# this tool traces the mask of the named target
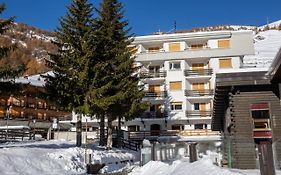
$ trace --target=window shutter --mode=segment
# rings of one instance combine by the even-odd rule
[[[232,62],[231,58],[227,58],[225,59],[219,59],[219,67],[222,68],[232,68]]]
[[[229,48],[230,46],[230,40],[218,40],[218,48]]]
[[[180,43],[169,43],[169,52],[175,52],[180,51]]]
[[[178,82],[170,82],[170,90],[181,90],[182,88],[182,82],[180,81],[176,81]]]

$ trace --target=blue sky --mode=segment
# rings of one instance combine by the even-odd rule
[[[160,30],[167,32],[173,29],[174,21],[176,21],[177,29],[189,29],[193,27],[212,26],[222,24],[258,25],[262,25],[266,24],[267,20],[270,22],[276,21],[281,19],[280,9],[281,5],[281,0],[216,0],[134,0],[120,0],[125,6],[125,18],[129,20],[129,24],[132,28],[132,32],[138,35],[146,35]],[[7,7],[7,9],[1,17],[5,18],[9,16],[16,16],[16,22],[21,22],[33,26],[52,31],[58,26],[58,18],[65,15],[66,7],[72,0],[0,0],[0,2],[5,3]],[[100,4],[100,0],[89,0],[96,5]]]

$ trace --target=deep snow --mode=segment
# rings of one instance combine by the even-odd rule
[[[61,175],[86,174],[86,170],[84,160],[85,150],[82,148],[77,148],[74,143],[63,141],[51,140],[53,141],[28,142],[10,143],[0,144],[0,175]],[[119,172],[124,170],[126,171],[133,169],[130,175],[208,175],[258,175],[260,170],[241,170],[222,168],[213,164],[210,156],[206,156],[198,161],[193,163],[189,163],[188,159],[185,158],[171,162],[165,163],[157,161],[151,161],[142,167],[137,166],[137,163],[133,164],[132,160],[137,160],[137,153],[128,150],[116,149],[108,151],[101,147],[93,146],[89,146],[88,153],[92,153],[92,163],[105,163],[106,165],[100,172]],[[281,175],[281,171],[277,171],[277,175]]]

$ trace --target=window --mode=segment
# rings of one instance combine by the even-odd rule
[[[182,88],[182,82],[181,81],[177,81],[175,82],[170,82],[170,90],[181,90]]]
[[[172,102],[171,105],[171,110],[174,110],[172,111],[177,110],[182,110],[182,102]]]
[[[180,43],[169,43],[169,52],[175,52],[180,51]]]
[[[194,125],[195,129],[207,129],[207,124],[196,124]]]
[[[191,49],[202,49],[204,45],[202,44],[192,44],[191,47]]]
[[[219,67],[222,68],[232,68],[232,62],[231,58],[226,58],[224,59],[219,59]]]
[[[184,125],[178,124],[174,125],[172,125],[172,130],[184,130]]]
[[[160,68],[160,66],[149,66],[149,72],[152,73],[159,72]]]
[[[218,40],[218,48],[229,48],[230,46],[230,40],[226,39],[228,40]]]
[[[199,110],[200,109],[199,106],[200,106],[199,103],[194,103],[194,110]]]
[[[202,63],[194,63],[196,64],[192,64],[192,70],[200,70],[204,69],[204,64]]]
[[[270,118],[269,105],[266,103],[260,103],[256,104],[252,104],[251,107],[251,113],[253,120],[254,126],[254,130],[265,130],[270,129]]]
[[[128,130],[129,132],[133,132],[140,131],[140,126],[136,125],[130,125],[132,126],[128,126]]]
[[[180,70],[181,68],[180,62],[171,62],[170,65],[170,70]]]
[[[151,53],[159,52],[160,48],[158,47],[150,47],[149,49],[148,47],[148,52],[153,52]]]

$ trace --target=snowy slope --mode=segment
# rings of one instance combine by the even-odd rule
[[[244,57],[244,62],[246,66],[255,67],[269,67],[271,63],[278,51],[281,46],[281,31],[275,30],[266,30],[268,31],[261,32],[255,35],[254,37],[254,41],[255,55],[249,55]]]

